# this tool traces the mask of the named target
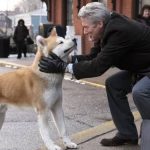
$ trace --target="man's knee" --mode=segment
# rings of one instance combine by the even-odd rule
[[[135,104],[139,106],[143,104],[145,98],[144,98],[146,93],[145,93],[143,88],[142,90],[142,88],[138,86],[134,86],[132,90],[132,93],[133,99],[135,103]]]
[[[113,84],[113,78],[112,77],[108,77],[105,81],[105,86],[108,87],[112,86]]]
[[[132,94],[134,98],[137,98],[141,96],[142,94],[142,89],[138,86],[134,86],[132,90]]]

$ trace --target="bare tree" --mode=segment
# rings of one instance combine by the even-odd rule
[[[22,0],[21,2],[16,5],[15,10],[16,11],[22,13],[26,13],[34,10],[37,9],[41,8],[42,4],[41,0],[31,0],[33,1],[29,0]]]

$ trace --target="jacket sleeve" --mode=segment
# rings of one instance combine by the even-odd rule
[[[101,51],[101,47],[97,46],[96,46],[92,48],[91,47],[90,53],[86,55],[76,55],[72,56],[72,63],[75,63],[77,59],[77,62],[88,60],[90,60],[96,57],[99,52]]]
[[[77,79],[93,77],[99,76],[101,75],[112,66],[114,66],[119,63],[120,60],[121,62],[121,58],[124,57],[125,53],[127,53],[128,50],[131,43],[129,39],[125,36],[127,35],[119,32],[115,32],[108,35],[104,45],[101,50],[101,51],[96,57],[89,61],[82,61],[73,65],[73,70],[74,74]]]

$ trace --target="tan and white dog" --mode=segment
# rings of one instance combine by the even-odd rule
[[[48,38],[44,38],[38,35],[36,41],[37,39],[38,50],[36,54],[32,65],[31,66],[16,70],[11,72],[5,73],[0,75],[0,104],[11,104],[19,106],[19,107],[24,106],[29,106],[34,107],[37,113],[40,133],[45,144],[48,150],[61,150],[61,148],[53,142],[50,136],[50,130],[48,122],[48,113],[50,109],[52,115],[64,144],[68,148],[77,148],[77,145],[70,140],[66,132],[64,120],[64,115],[62,107],[62,88],[63,74],[52,74],[40,72],[38,65],[40,60],[43,55],[48,56],[50,52],[54,53],[58,56],[64,61],[67,61],[67,57],[72,50],[72,47],[76,44],[70,39],[64,39],[57,36],[55,27]],[[0,119],[1,121],[0,125],[2,125],[4,116],[6,111],[5,106],[1,106],[1,113],[4,114]]]

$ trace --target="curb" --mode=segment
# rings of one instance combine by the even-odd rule
[[[115,130],[116,130],[116,128],[112,120],[111,121],[107,121],[98,126],[90,128],[86,130],[84,130],[80,132],[76,133],[72,135],[71,136],[72,140],[76,142],[76,143],[80,145],[81,144],[93,139],[99,136],[106,134]],[[135,121],[137,121],[141,119],[141,117],[138,111],[137,111],[133,112],[133,113]]]
[[[14,63],[12,63],[5,61],[0,61],[0,66],[5,67],[16,69],[22,68],[27,66],[26,65],[22,65]]]

